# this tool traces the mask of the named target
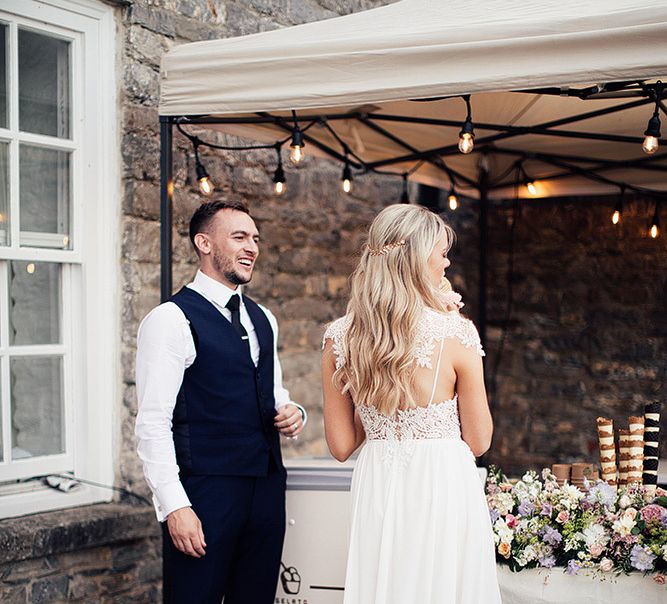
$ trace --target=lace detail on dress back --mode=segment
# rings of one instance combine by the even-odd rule
[[[461,438],[461,431],[457,403],[456,395],[452,400],[397,411],[396,417],[389,417],[378,412],[375,407],[366,405],[356,405],[360,417],[368,440],[396,441],[434,439]]]
[[[375,406],[367,405],[356,405],[368,441],[385,441],[387,445],[385,452],[387,460],[396,459],[396,452],[400,451],[398,458],[403,463],[407,463],[416,442],[431,439],[452,439],[461,440],[461,430],[458,409],[458,399],[456,394],[453,399],[438,403],[398,410],[394,416],[390,417],[380,413]],[[474,348],[480,355],[484,356],[478,333],[473,323],[456,312],[441,313],[426,308],[419,324],[413,348],[414,359],[418,366],[433,369],[432,362],[436,356],[436,345],[449,337],[457,339],[467,347]],[[346,316],[338,319],[329,325],[324,335],[324,340],[331,339],[337,368],[342,367],[345,362],[344,336],[350,323],[350,317]],[[442,350],[437,354],[438,366],[434,371],[434,380],[437,380],[439,361]],[[431,397],[435,391],[435,382]]]
[[[436,342],[446,338],[456,338],[467,347],[474,348],[481,356],[485,356],[477,330],[472,321],[461,316],[457,311],[442,313],[426,308],[419,324],[414,347],[415,362],[421,367],[432,368],[431,359],[435,350]],[[351,320],[347,315],[334,321],[327,327],[323,339],[323,346],[326,339],[332,340],[337,370],[345,363],[344,336]]]

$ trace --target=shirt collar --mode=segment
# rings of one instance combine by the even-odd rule
[[[191,285],[193,289],[221,308],[225,308],[232,295],[236,294],[240,294],[240,304],[243,305],[242,286],[239,285],[236,290],[233,290],[222,283],[206,275],[199,269]]]

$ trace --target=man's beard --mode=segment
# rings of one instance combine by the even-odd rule
[[[243,285],[251,281],[251,277],[246,278],[237,273],[233,266],[233,262],[220,254],[219,250],[215,249],[212,259],[214,268],[220,273],[231,283],[238,285]]]

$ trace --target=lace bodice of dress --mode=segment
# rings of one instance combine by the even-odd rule
[[[393,418],[379,413],[374,406],[360,405],[356,407],[365,430],[368,440],[395,441],[450,438],[461,439],[461,433],[456,394],[452,400],[397,411]],[[478,333],[473,323],[456,312],[444,314],[426,308],[423,317],[418,327],[414,348],[415,362],[421,367],[432,368],[432,361],[436,347],[443,339],[454,338],[459,340],[467,347],[475,348],[480,355],[484,356]],[[331,339],[337,368],[342,367],[345,361],[344,336],[349,324],[348,316],[339,319],[330,324],[325,333],[324,340]]]

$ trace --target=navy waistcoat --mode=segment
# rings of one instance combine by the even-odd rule
[[[274,383],[274,334],[266,315],[256,303],[244,295],[243,299],[259,340],[260,354],[257,368],[250,357],[247,347],[231,324],[212,303],[192,289],[185,287],[170,299],[182,310],[189,322],[197,353],[194,363],[186,369],[173,414],[172,429],[177,461],[182,474],[246,476],[267,476],[272,459],[273,466],[282,469],[279,434],[273,424],[275,414]]]

